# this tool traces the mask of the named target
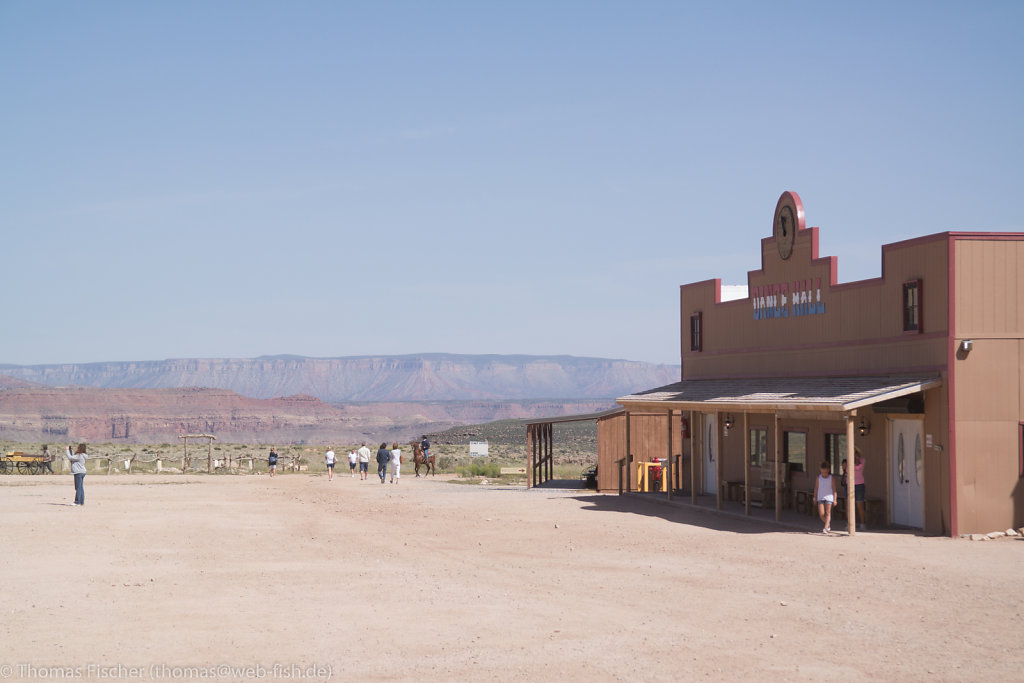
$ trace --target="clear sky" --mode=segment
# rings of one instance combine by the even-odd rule
[[[801,194],[809,225],[820,226],[820,254],[838,256],[840,282],[879,275],[881,244],[945,230],[1024,230],[1024,2],[665,2],[625,1],[413,2],[0,0],[0,222],[5,276],[0,295],[0,362],[21,364],[289,354],[328,356],[430,352],[560,354],[678,363],[678,285],[714,277],[739,285],[760,263],[758,240],[769,235],[776,201],[785,189]]]

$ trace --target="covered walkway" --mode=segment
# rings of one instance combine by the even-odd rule
[[[630,444],[630,412],[661,412],[668,416],[668,444],[672,443],[673,415],[687,416],[691,434],[690,483],[690,505],[700,505],[699,498],[714,502],[715,510],[725,510],[728,497],[741,497],[740,507],[745,516],[755,515],[752,497],[750,415],[769,416],[771,438],[766,447],[768,458],[761,470],[762,487],[766,495],[761,503],[774,509],[774,520],[781,523],[784,518],[785,474],[780,439],[780,421],[784,419],[831,421],[841,424],[846,448],[844,459],[850,472],[854,472],[854,437],[859,409],[923,392],[941,385],[939,376],[867,376],[706,379],[687,380],[617,399],[625,409],[626,444]],[[724,474],[721,437],[735,427],[742,429],[743,480],[727,482]],[[630,480],[636,462],[650,459],[650,453],[638,459],[631,446],[620,463],[621,490],[632,490]],[[856,532],[854,489],[851,485],[844,506],[851,511],[847,526],[851,535]],[[670,452],[667,459],[669,481],[675,482],[673,458]],[[816,516],[802,516],[821,531]],[[672,486],[664,499],[672,500]],[[802,522],[794,511],[794,523]]]

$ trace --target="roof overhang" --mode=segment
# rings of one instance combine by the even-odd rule
[[[800,378],[691,379],[619,398],[617,402],[628,410],[689,410],[711,412],[715,411],[800,413],[809,417],[852,414],[860,407],[942,386],[941,378],[935,374],[924,376],[851,376]]]
[[[596,420],[619,413],[624,412],[622,407],[597,412],[584,414],[577,414],[553,417],[541,418],[527,418],[520,421],[527,425],[549,424]]]

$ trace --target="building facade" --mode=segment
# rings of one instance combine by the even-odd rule
[[[818,255],[818,228],[806,227],[802,200],[793,192],[784,192],[776,206],[771,234],[761,240],[761,267],[748,273],[747,298],[723,302],[720,279],[684,284],[680,290],[681,382],[618,399],[625,413],[605,419],[599,485],[603,490],[617,489],[620,466],[629,489],[635,488],[635,461],[665,457],[677,488],[697,495],[727,496],[739,490],[749,510],[762,490],[778,506],[790,505],[811,489],[820,463],[827,461],[835,473],[856,448],[864,455],[869,523],[921,528],[926,533],[944,535],[1002,530],[1024,522],[1024,233],[939,233],[882,246],[880,278],[838,284],[836,258]]]

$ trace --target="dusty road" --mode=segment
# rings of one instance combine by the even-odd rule
[[[501,490],[404,477],[399,485],[360,482],[343,474],[330,483],[324,476],[87,476],[85,508],[73,507],[71,477],[0,477],[0,675],[12,680],[185,680],[201,676],[206,680],[853,680],[1020,680],[1024,675],[1023,541],[1008,539],[983,543],[892,534],[827,537],[589,492]]]

